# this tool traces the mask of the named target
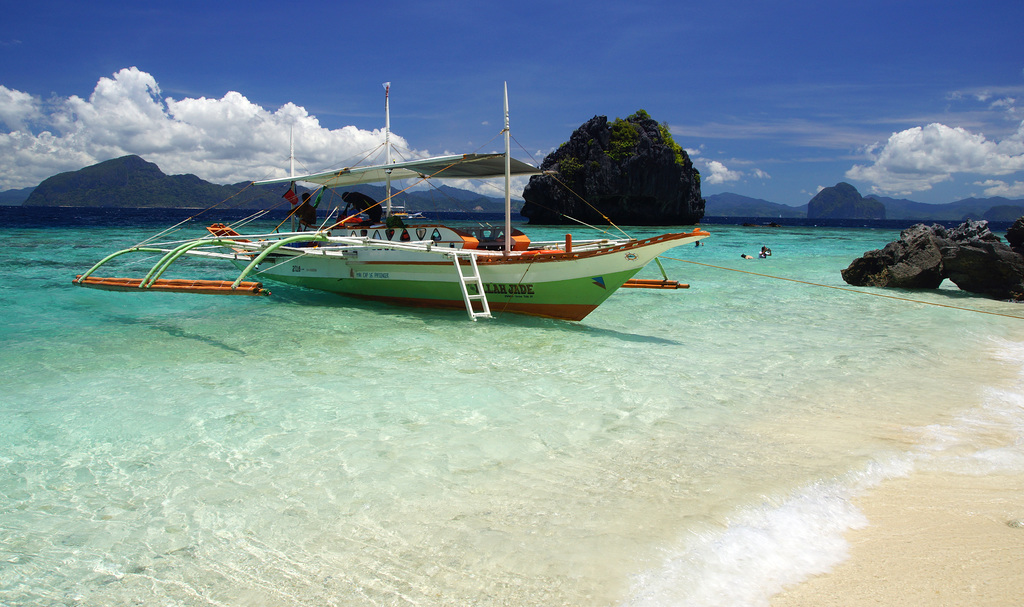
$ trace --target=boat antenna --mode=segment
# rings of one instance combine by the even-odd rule
[[[385,129],[384,127],[385,141],[386,165],[389,167],[392,163],[392,152],[390,142],[390,126],[389,103],[389,94],[390,82],[385,82],[383,85],[385,89]],[[385,170],[386,177],[385,218],[391,217],[391,168]]]
[[[507,80],[504,84],[504,132],[505,154],[505,210],[504,251],[507,256],[511,250],[511,214],[510,191],[510,137],[509,114],[507,84]]]

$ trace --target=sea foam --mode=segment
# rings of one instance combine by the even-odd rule
[[[847,532],[866,527],[870,522],[856,506],[855,500],[886,480],[908,476],[918,469],[953,474],[979,475],[1024,472],[1024,366],[1009,386],[983,388],[980,404],[954,416],[947,422],[906,429],[917,442],[905,451],[881,460],[873,460],[863,469],[835,481],[811,483],[778,502],[766,499],[763,503],[738,510],[722,527],[691,531],[673,545],[664,547],[662,562],[635,576],[629,595],[622,605],[631,607],[769,605],[772,596],[815,575],[828,572],[848,558]],[[1015,366],[1024,360],[1024,343],[994,340],[993,360]]]
[[[850,530],[863,528],[869,523],[852,499],[886,479],[906,475],[914,468],[910,457],[899,457],[886,462],[872,462],[865,469],[831,482],[819,482],[804,487],[778,502],[771,500],[738,511],[720,528],[709,528],[689,533],[672,546],[664,548],[665,557],[661,563],[635,576],[630,596],[621,604],[632,607],[695,606],[707,607],[745,605],[755,606],[768,605],[771,596],[814,575],[826,572],[847,558],[849,545],[844,536]]]

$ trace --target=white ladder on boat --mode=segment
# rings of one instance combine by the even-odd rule
[[[453,261],[455,267],[467,312],[471,320],[475,321],[479,318],[492,318],[488,302],[486,298],[475,255],[469,254],[452,253]],[[464,274],[464,267],[460,261],[460,257],[466,257],[469,261],[470,274]],[[468,284],[476,285],[476,294],[470,294]],[[473,301],[479,301],[481,310],[477,311]]]

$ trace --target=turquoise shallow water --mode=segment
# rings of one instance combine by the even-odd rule
[[[897,237],[893,230],[710,226],[706,246],[674,248],[663,259],[670,276],[692,285],[685,291],[621,290],[581,324],[511,316],[471,324],[464,313],[380,307],[272,283],[272,298],[109,293],[73,287],[69,281],[103,256],[156,230],[123,226],[7,227],[2,233],[0,440],[0,604],[320,605],[762,605],[782,586],[831,567],[846,554],[842,532],[866,523],[849,499],[884,479],[924,466],[977,473],[1024,471],[1024,412],[1020,398],[1024,321],[783,281],[721,267],[845,287],[839,273],[852,259]],[[950,287],[931,294],[887,293],[984,311],[1024,315],[1019,306],[967,296]],[[560,239],[565,230],[525,227],[534,239]],[[741,260],[764,244],[774,249],[770,260]],[[656,231],[630,229],[637,238]]]

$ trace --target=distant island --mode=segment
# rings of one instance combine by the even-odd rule
[[[134,154],[106,161],[75,171],[54,175],[33,188],[0,192],[0,205],[13,206],[119,208],[208,208],[221,203],[231,208],[254,209],[270,208],[281,204],[286,186],[254,186],[246,182],[228,185],[213,184],[193,175],[165,175],[158,166]],[[432,190],[405,192],[394,197],[393,205],[420,212],[467,212],[498,213],[504,210],[504,197],[490,197],[464,190],[443,186]],[[385,197],[385,187],[368,185],[349,188],[380,200]],[[299,185],[297,189],[300,194],[307,190]],[[345,206],[336,202],[331,206]]]
[[[862,197],[855,187],[845,182],[840,182],[836,186],[824,188],[809,201],[807,208],[807,218],[812,219],[862,219],[877,220],[886,219],[886,209],[882,203],[874,199]]]
[[[1011,222],[1024,214],[1024,200],[1012,200],[1001,197],[981,198],[970,198],[945,204],[932,204],[870,195],[862,198],[851,184],[840,183],[830,188],[824,188],[816,197],[826,194],[809,214],[810,201],[798,207],[731,193],[723,193],[706,196],[706,215],[714,217],[785,218],[883,219],[929,221],[965,221],[969,219]]]

